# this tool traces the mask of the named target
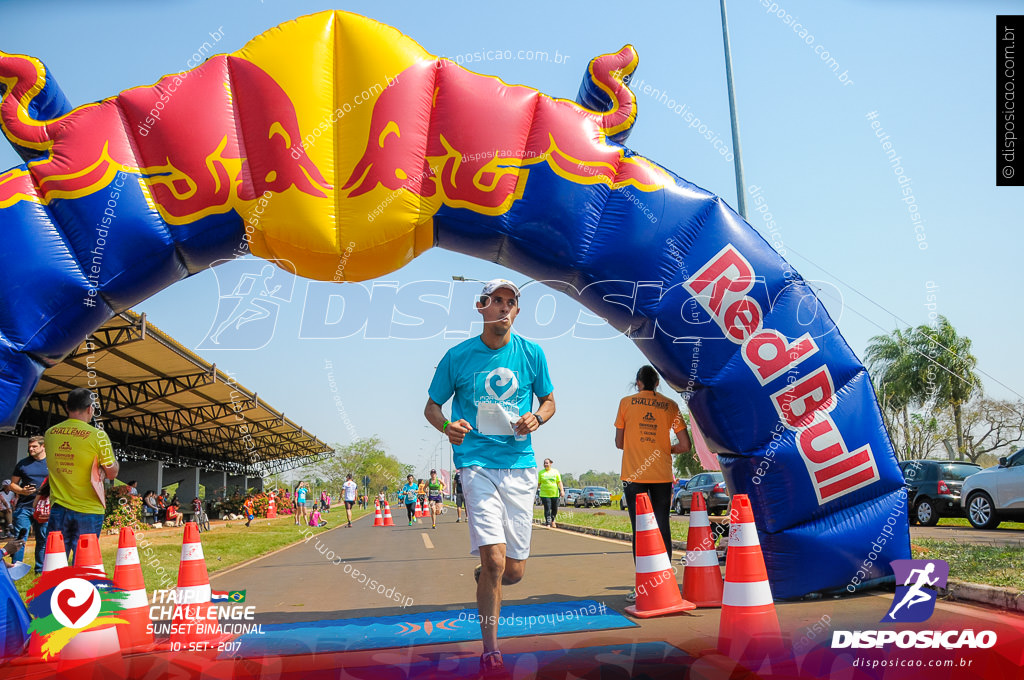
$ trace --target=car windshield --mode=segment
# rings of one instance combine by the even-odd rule
[[[981,470],[980,466],[972,464],[957,463],[939,465],[939,478],[948,481],[962,481],[971,475]]]
[[[603,487],[587,487],[586,491],[589,492],[603,492],[608,493],[608,489]]]

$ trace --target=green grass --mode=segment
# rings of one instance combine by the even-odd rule
[[[200,534],[206,565],[210,575],[304,539],[311,531],[314,535],[336,527],[345,521],[344,505],[322,516],[329,523],[326,527],[315,529],[311,527],[296,527],[292,516],[284,516],[269,520],[261,518],[253,521],[253,525],[247,528],[244,521],[215,522],[211,531]],[[136,534],[144,580],[149,596],[156,589],[175,588],[182,544],[182,528],[165,530],[141,531]],[[113,577],[118,541],[118,535],[108,535],[100,537],[100,550],[108,577]],[[22,597],[38,578],[30,574],[15,583]],[[357,507],[353,509],[353,520],[373,512],[372,506],[365,511]]]
[[[938,523],[939,526],[944,526],[971,527],[969,521],[965,518],[941,518]],[[1009,529],[1024,530],[1024,523],[1018,522],[1004,521],[999,526],[1000,529]]]
[[[973,545],[947,541],[938,541],[927,539],[914,539],[912,547],[913,557],[920,559],[943,559],[949,564],[951,578],[963,581],[1001,587],[1009,587],[1024,591],[1024,552],[1018,547],[998,547]]]
[[[557,525],[567,524],[628,533],[633,532],[628,515],[607,515],[577,511],[572,508],[559,508],[556,520]],[[674,540],[685,541],[687,537],[688,527],[688,521],[674,521],[670,522],[671,535]],[[542,508],[534,508],[534,518],[543,520],[544,516]]]

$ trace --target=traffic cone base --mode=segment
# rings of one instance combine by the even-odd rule
[[[636,603],[625,608],[625,612],[639,618],[647,618],[696,609],[696,604],[683,599],[668,557],[664,541],[652,509],[649,497],[645,492],[636,496]]]
[[[139,557],[134,530],[126,527],[121,529],[113,579],[114,586],[128,593],[119,617],[129,622],[116,627],[122,649],[142,652],[152,650],[155,646],[153,632],[149,615],[149,604]]]
[[[690,517],[687,541],[686,562],[683,575],[683,597],[701,608],[713,608],[722,606],[723,579],[703,495],[698,493],[692,496]]]
[[[723,590],[718,645],[718,652],[740,661],[752,660],[759,661],[783,658],[785,651],[780,626],[766,572],[749,498],[743,494],[738,494],[733,498],[730,516],[730,532],[725,581]]]

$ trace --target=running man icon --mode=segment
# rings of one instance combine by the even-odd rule
[[[891,562],[896,578],[897,586],[893,605],[881,621],[918,622],[927,620],[933,613],[937,596],[936,589],[945,587],[948,576],[948,564],[942,560],[899,560]]]

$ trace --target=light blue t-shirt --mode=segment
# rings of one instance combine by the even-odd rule
[[[462,444],[453,447],[455,468],[477,465],[486,468],[526,468],[537,467],[530,435],[518,442],[513,435],[481,434],[477,427],[477,412],[481,404],[497,404],[507,412],[510,420],[515,421],[523,414],[533,411],[534,395],[541,397],[551,394],[553,390],[544,353],[539,345],[512,333],[510,341],[501,349],[493,350],[486,346],[479,336],[467,340],[447,351],[436,370],[428,391],[431,400],[442,406],[454,396],[451,420],[466,419],[474,429],[466,435]]]
[[[298,489],[298,493],[297,502],[300,503],[306,503],[307,490],[305,487]]]

